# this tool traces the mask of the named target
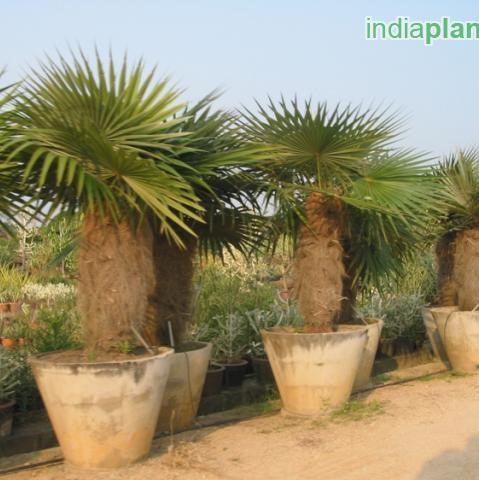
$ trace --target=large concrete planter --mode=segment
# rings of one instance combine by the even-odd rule
[[[157,355],[102,363],[65,363],[49,360],[50,353],[31,358],[31,366],[42,397],[66,461],[78,467],[94,469],[116,468],[128,465],[146,456],[150,450],[164,390],[169,373],[172,349],[168,348],[161,348]]]
[[[438,330],[445,348],[447,356],[453,369],[458,372],[463,373],[477,373],[479,370],[479,312],[473,311],[452,311],[447,314],[443,312],[437,313],[435,308],[431,310],[436,321]]]
[[[431,307],[422,309],[422,314],[424,326],[433,351],[436,358],[440,360],[446,366],[449,368],[449,362],[443,342],[437,324],[436,318],[440,319],[441,318],[447,319],[450,313],[454,311],[458,311],[458,306],[449,306],[447,307]]]
[[[359,328],[366,329],[368,336],[366,344],[353,386],[353,391],[359,390],[366,387],[370,384],[371,375],[378,348],[381,333],[384,323],[384,321],[380,319],[368,319],[368,325]]]
[[[158,421],[158,430],[174,432],[192,425],[198,410],[207,371],[211,355],[212,344],[203,342],[190,342],[179,346],[171,357],[171,367],[163,398]]]
[[[266,350],[281,397],[284,411],[293,415],[308,416],[316,416],[347,401],[350,395],[362,358],[368,335],[366,328],[362,328],[330,333],[292,333],[279,329],[268,329],[261,332]]]

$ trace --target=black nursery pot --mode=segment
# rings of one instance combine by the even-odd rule
[[[254,371],[256,375],[257,381],[262,384],[275,384],[274,376],[272,370],[271,365],[267,357],[253,357],[252,362]]]
[[[202,396],[206,397],[207,396],[217,395],[221,392],[223,384],[223,379],[225,370],[224,366],[220,365],[216,363],[211,363],[208,368],[203,389]]]
[[[239,361],[232,363],[215,362],[217,363],[225,368],[224,377],[224,385],[227,387],[233,387],[242,385],[246,371],[248,362],[245,360],[239,360]]]

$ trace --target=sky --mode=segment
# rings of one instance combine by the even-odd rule
[[[126,49],[132,59],[143,57],[148,65],[157,65],[160,72],[167,74],[185,91],[184,99],[195,100],[218,86],[225,91],[217,105],[228,108],[252,107],[256,98],[262,104],[270,97],[277,99],[280,95],[326,101],[333,106],[337,102],[368,105],[391,105],[407,116],[407,128],[401,144],[441,156],[456,148],[479,145],[479,41],[437,42],[429,48],[419,41],[369,41],[365,39],[365,17],[387,21],[407,15],[412,20],[436,20],[445,15],[457,20],[479,20],[479,2],[472,0],[372,1],[270,0],[1,0],[0,63],[8,70],[0,82],[4,84],[21,79],[28,68],[47,54],[55,56],[56,50],[67,53],[69,46],[92,52],[95,45],[106,54],[109,48],[120,57]]]

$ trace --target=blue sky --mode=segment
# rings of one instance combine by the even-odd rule
[[[474,1],[400,1],[242,0],[95,0],[1,0],[0,63],[8,67],[4,82],[21,78],[27,66],[43,55],[78,45],[90,52],[95,44],[105,52],[111,46],[117,55],[127,49],[132,58],[143,56],[149,65],[158,64],[160,71],[171,75],[186,91],[186,98],[195,99],[218,86],[226,89],[219,105],[230,107],[251,106],[253,97],[263,101],[268,94],[277,98],[282,92],[287,98],[296,95],[330,102],[375,103],[391,103],[410,117],[403,144],[442,155],[455,147],[479,145],[479,41],[459,42],[439,42],[428,48],[420,42],[373,42],[364,40],[364,20],[366,16],[388,21],[399,15],[421,20],[434,20],[446,15],[458,20],[479,20],[479,3]]]

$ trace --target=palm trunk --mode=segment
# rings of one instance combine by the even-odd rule
[[[333,199],[328,199],[317,193],[312,193],[306,201],[306,214],[307,224],[300,227],[298,243],[293,264],[293,298],[297,298],[300,312],[304,318],[306,331],[324,332],[331,331],[332,325],[340,312],[345,270],[343,259],[344,254],[341,242],[341,221],[342,211],[340,203]]]
[[[479,227],[478,227],[458,233],[455,242],[454,265],[454,279],[456,284],[459,309],[463,311],[471,311],[479,302],[479,291],[478,287],[479,279]]]
[[[436,247],[436,258],[438,274],[438,304],[442,306],[452,306],[457,305],[457,286],[454,277],[454,266],[455,234],[446,234],[438,240]]]
[[[355,318],[355,310],[357,293],[357,289],[355,285],[353,285],[353,277],[354,273],[348,264],[347,257],[344,260],[345,267],[346,269],[346,273],[343,279],[343,285],[341,305],[341,309],[338,316],[338,323],[343,324],[348,324],[352,323]]]
[[[133,326],[140,330],[144,321],[149,295],[154,286],[154,275],[152,265],[152,238],[150,229],[146,223],[136,230],[126,222],[116,223],[109,219],[95,214],[86,214],[82,230],[79,251],[79,270],[78,303],[83,323],[87,350],[101,349],[106,351],[116,347],[120,341],[129,340],[133,337],[131,327]]]
[[[150,300],[147,317],[147,322],[143,331],[148,341],[155,345],[170,344],[168,328],[168,323],[171,322],[175,343],[181,342],[184,338],[188,325],[191,320],[192,301],[193,289],[194,263],[197,241],[192,237],[184,238],[185,247],[181,248],[171,243],[165,236],[157,233],[154,240],[154,263],[156,283],[155,291]]]

